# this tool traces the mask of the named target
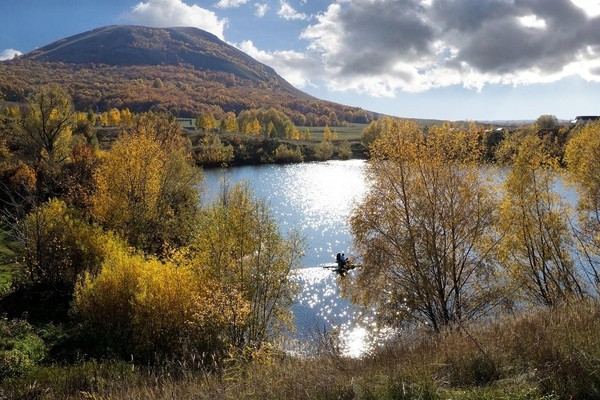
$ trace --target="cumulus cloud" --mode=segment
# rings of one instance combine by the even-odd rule
[[[0,61],[8,60],[12,59],[16,56],[20,56],[23,53],[19,51],[14,49],[6,49],[1,51],[0,52]]]
[[[215,7],[222,8],[236,8],[248,2],[248,0],[219,0],[215,5]]]
[[[310,78],[312,76],[318,76],[322,67],[317,58],[304,53],[293,51],[282,51],[268,52],[257,49],[252,41],[245,41],[235,46],[247,54],[259,61],[270,66],[275,69],[277,73],[293,85],[297,87],[304,87],[313,85]]]
[[[255,9],[256,7],[255,15],[260,18],[264,17],[269,8],[268,4],[266,3],[255,3]]]
[[[309,41],[309,51],[317,53],[322,64],[321,75],[331,89],[345,90],[352,89],[382,96],[392,96],[399,90],[414,91],[459,84],[467,87],[480,88],[487,84],[500,83],[511,85],[550,82],[572,75],[578,75],[588,80],[600,81],[600,15],[582,8],[583,0],[484,0],[360,0],[346,1],[340,0],[315,17],[314,22],[305,28],[300,37]]]
[[[280,0],[280,8],[277,15],[284,19],[289,20],[305,20],[309,17],[304,13],[299,12],[294,9],[290,4],[283,0]]]
[[[200,28],[214,34],[221,39],[224,39],[223,31],[227,23],[227,19],[219,19],[215,13],[209,10],[202,8],[195,4],[190,5],[180,0],[147,0],[134,6],[126,16],[126,18],[137,24],[155,27],[164,27],[187,26]],[[234,0],[228,2],[234,2]]]

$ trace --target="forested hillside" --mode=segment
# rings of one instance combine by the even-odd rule
[[[210,113],[219,119],[227,112],[239,113],[243,110],[274,107],[286,113],[296,125],[323,126],[327,124],[334,126],[347,122],[367,123],[376,115],[362,109],[320,100],[294,88],[270,68],[206,32],[195,28],[169,28],[163,29],[132,26],[109,26],[61,40],[27,54],[18,59],[0,63],[0,92],[7,101],[21,102],[39,85],[55,84],[65,88],[73,99],[75,107],[80,110],[108,111],[113,108],[127,108],[134,112],[155,111],[168,111],[179,117],[194,117],[201,113]]]

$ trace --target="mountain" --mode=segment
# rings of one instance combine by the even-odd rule
[[[240,112],[245,109],[274,107],[286,112],[297,125],[336,125],[336,121],[367,122],[375,115],[364,110],[317,99],[295,88],[281,77],[271,68],[205,31],[195,28],[153,28],[138,26],[106,26],[65,38],[33,51],[13,60],[0,62],[0,91],[8,101],[22,101],[34,87],[45,84],[56,84],[67,88],[78,108],[105,111],[112,108],[127,108],[136,112],[151,110],[168,110],[180,116],[193,116],[205,112],[211,112],[217,117],[228,111]]]

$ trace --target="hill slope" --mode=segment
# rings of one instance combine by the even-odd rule
[[[293,87],[268,66],[259,62],[209,33],[196,28],[152,28],[137,26],[107,26],[66,38],[35,50],[15,60],[0,62],[0,89],[6,100],[21,101],[33,87],[44,84],[56,84],[66,87],[73,97],[78,108],[102,111],[115,107],[128,108],[137,112],[148,110],[170,110],[179,116],[194,116],[201,112],[212,112],[217,117],[224,112],[263,107],[276,107],[287,113],[298,124],[321,125],[327,123],[335,125],[336,120],[354,122],[367,122],[373,115],[363,110],[317,99]]]

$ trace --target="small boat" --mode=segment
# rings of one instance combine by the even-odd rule
[[[350,270],[352,270],[358,266],[352,263],[348,263],[344,266],[342,267],[340,266],[336,263],[329,263],[324,265],[323,264],[323,268],[331,270],[338,273],[338,274],[343,275],[347,274]]]

